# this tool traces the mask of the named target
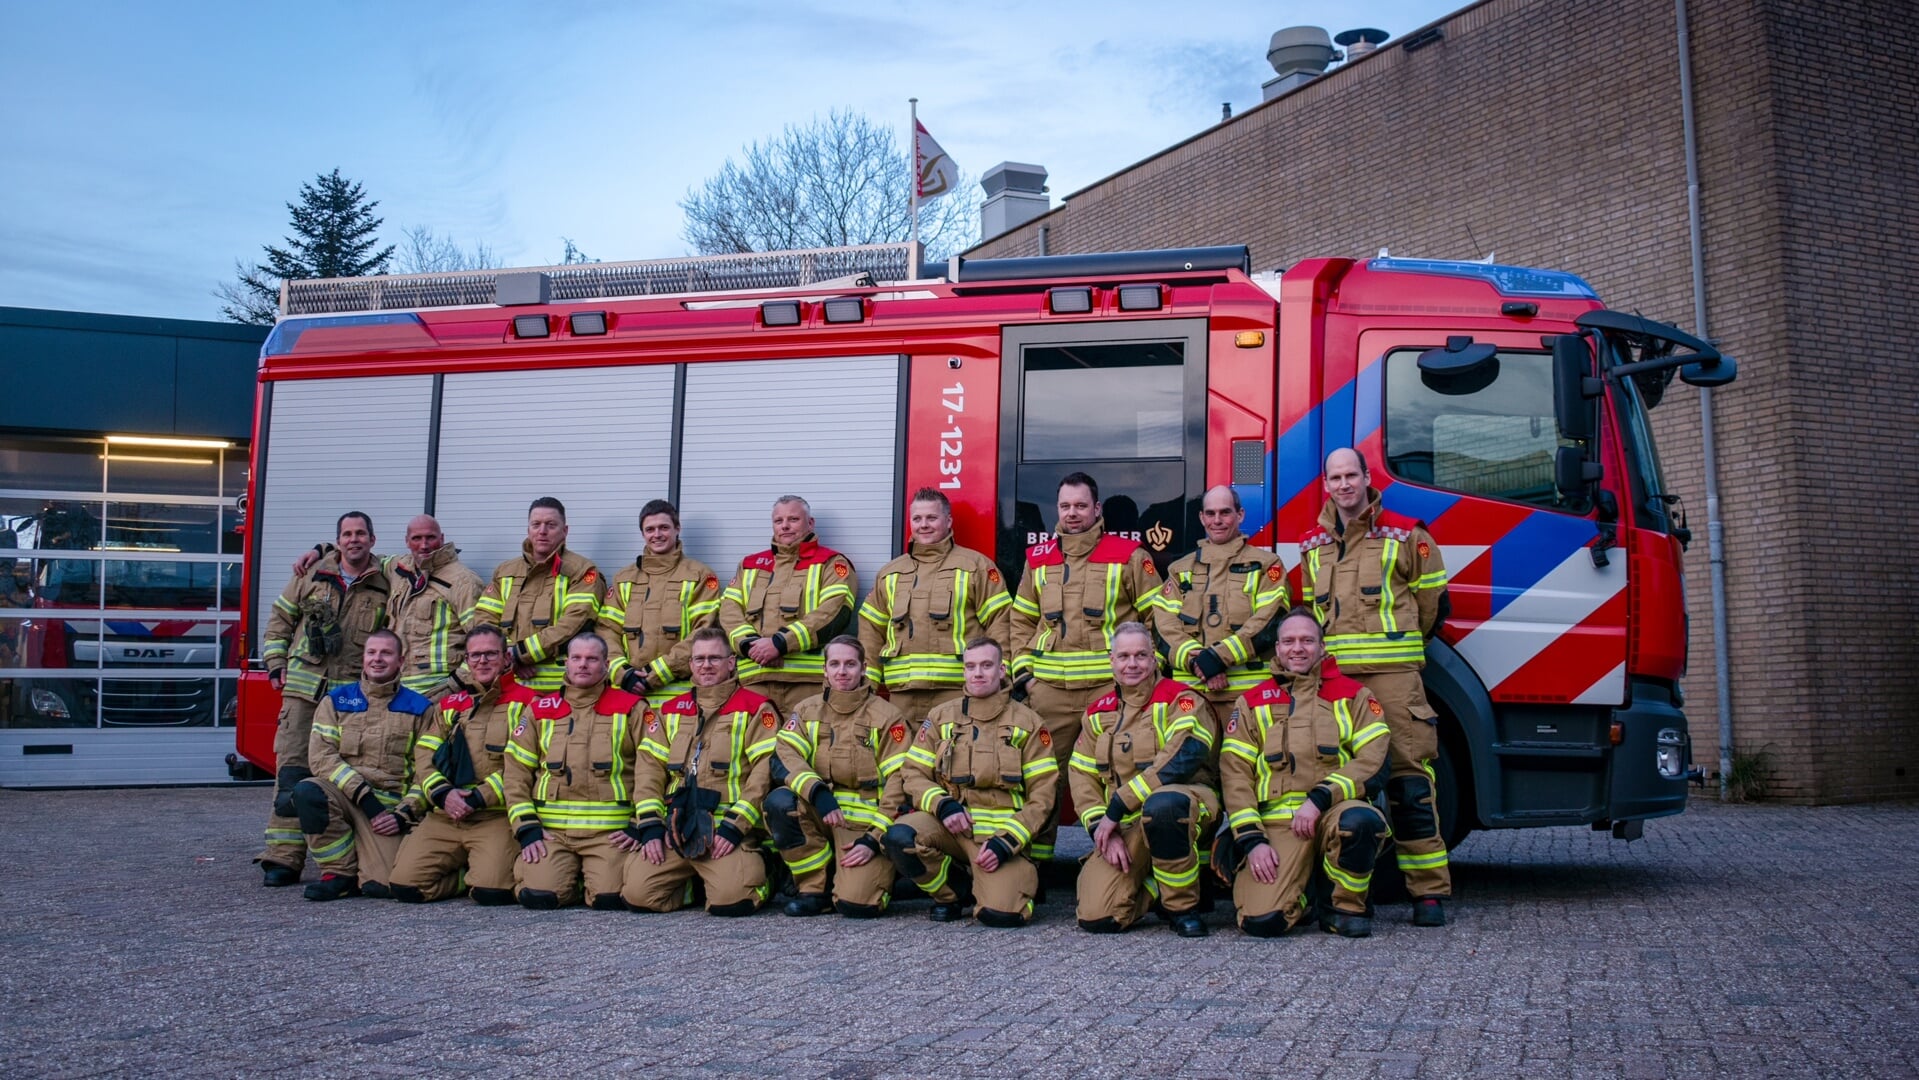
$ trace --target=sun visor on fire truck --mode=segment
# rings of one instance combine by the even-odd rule
[[[950,276],[957,284],[1042,278],[1105,277],[1236,269],[1251,274],[1250,250],[1244,244],[1195,248],[971,260],[956,256]]]

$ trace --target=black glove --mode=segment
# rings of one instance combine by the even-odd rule
[[[875,855],[883,855],[881,843],[869,834],[862,836],[853,842],[853,846],[863,846],[867,848]]]
[[[1010,695],[1012,700],[1018,702],[1025,702],[1028,698],[1030,685],[1034,677],[1031,672],[1026,672],[1015,678],[1012,684]]]
[[[935,814],[943,823],[946,818],[965,812],[965,806],[956,799],[949,797],[939,803]]]
[[[357,805],[364,815],[370,820],[387,811],[385,807],[376,796],[369,791],[358,798]]]
[[[1127,812],[1124,801],[1116,794],[1110,801],[1105,810],[1105,816],[1117,826],[1122,822]]]
[[[1192,666],[1201,678],[1210,678],[1227,673],[1227,667],[1211,649],[1203,648],[1196,651],[1192,658]]]
[[[823,783],[816,786],[814,794],[810,800],[814,808],[822,818],[841,809],[840,805],[832,790]]]
[[[636,826],[629,824],[621,829],[622,833],[636,842],[643,844],[648,841],[646,835]]]
[[[1014,854],[1012,847],[1002,836],[995,836],[987,841],[984,847],[993,852],[1002,865],[1009,861]]]
[[[652,821],[638,829],[636,836],[643,845],[658,840],[664,840],[666,833],[666,829],[663,823],[656,821]]]
[[[519,826],[515,831],[514,837],[519,846],[524,849],[543,839],[543,826],[536,821]]]
[[[620,689],[630,694],[638,696],[643,696],[646,690],[646,680],[639,671],[629,668],[622,676],[620,683]]]
[[[1331,792],[1323,786],[1317,786],[1308,793],[1308,798],[1322,813],[1330,809],[1333,803]]]
[[[724,838],[737,848],[742,844],[743,836],[735,824],[731,820],[720,823],[714,830],[716,836]]]

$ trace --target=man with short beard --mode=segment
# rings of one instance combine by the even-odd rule
[[[568,529],[564,505],[554,497],[535,498],[529,509],[522,555],[501,563],[474,608],[468,627],[486,622],[500,626],[507,636],[509,665],[519,683],[540,691],[558,691],[566,684],[564,648],[576,635],[595,626],[606,585],[592,561],[566,548]]]
[[[628,692],[643,695],[656,707],[690,689],[691,636],[700,628],[717,624],[721,590],[714,570],[683,552],[679,513],[671,502],[656,498],[643,505],[638,518],[644,548],[633,564],[622,568],[610,582],[598,615],[598,630],[611,649],[610,681]]]

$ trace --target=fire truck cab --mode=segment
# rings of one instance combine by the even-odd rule
[[[1197,543],[1199,497],[1212,484],[1232,484],[1246,507],[1249,539],[1298,564],[1297,541],[1319,515],[1321,461],[1342,445],[1360,450],[1388,507],[1427,522],[1451,571],[1451,618],[1428,647],[1427,684],[1442,720],[1438,791],[1449,841],[1476,827],[1591,824],[1631,837],[1644,819],[1683,810],[1690,752],[1679,689],[1687,639],[1679,554],[1688,534],[1662,479],[1648,419],[1674,375],[1703,386],[1731,381],[1735,363],[1675,328],[1608,310],[1570,273],[1486,264],[1388,258],[1307,260],[1280,273],[1252,274],[1245,247],[954,261],[942,279],[914,278],[907,245],[288,284],[281,319],[262,352],[246,570],[248,656],[258,658],[264,615],[294,559],[349,509],[371,513],[391,552],[407,517],[430,511],[479,573],[518,552],[528,502],[551,494],[567,503],[572,546],[610,572],[638,553],[637,508],[662,494],[680,506],[688,552],[722,570],[765,545],[767,507],[789,491],[812,501],[822,542],[853,558],[862,595],[875,571],[903,546],[906,497],[930,486],[952,499],[958,540],[995,556],[1008,583],[1019,581],[1025,549],[1051,533],[1059,477],[1084,470],[1100,481],[1107,530],[1139,538],[1163,567]],[[276,699],[256,659],[241,685],[240,756],[269,770]]]

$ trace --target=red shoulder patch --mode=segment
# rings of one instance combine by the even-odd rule
[[[697,715],[697,707],[694,694],[690,691],[670,699],[660,707],[660,712],[678,715]]]
[[[1088,562],[1101,563],[1124,563],[1141,547],[1139,541],[1111,534],[1107,534],[1102,536],[1088,557]],[[1149,558],[1148,567],[1153,566]],[[1157,573],[1155,568],[1152,573]]]
[[[765,697],[745,687],[740,687],[723,705],[720,711],[755,714],[762,708],[771,709],[771,702]],[[693,696],[690,692],[687,696],[690,704]],[[772,710],[776,714],[778,710]]]
[[[474,699],[468,691],[458,691],[443,696],[439,704],[442,711],[466,711],[474,707]]]
[[[1027,550],[1026,559],[1028,567],[1063,565],[1065,559],[1056,536],[1034,545]]]
[[[1340,672],[1330,655],[1322,667],[1321,678],[1318,694],[1322,699],[1330,701],[1348,700],[1358,694],[1363,688],[1362,684]]]
[[[643,703],[643,697],[615,688],[607,688],[596,702],[595,711],[601,715],[631,714],[636,707]]]
[[[833,569],[836,576],[842,580],[848,577],[850,573],[850,567],[845,561],[841,561],[833,563]]]
[[[597,580],[599,575],[596,569],[588,569],[580,579],[580,583],[584,585],[591,584]]]
[[[774,729],[778,723],[777,713],[769,703],[760,709],[759,719],[762,726],[768,730]]]
[[[1417,542],[1416,547],[1417,554],[1419,558],[1424,559],[1430,557],[1430,546],[1426,541],[1422,540]]]
[[[654,710],[650,708],[644,712],[644,723],[645,731],[649,734],[655,734],[659,732],[660,728],[659,714]]]
[[[1244,695],[1249,704],[1255,707],[1288,703],[1291,699],[1287,690],[1280,686],[1276,680],[1269,679],[1254,687]]]
[[[838,552],[819,544],[816,540],[801,543],[795,563],[796,569],[804,569],[844,557]]]
[[[1106,694],[1089,704],[1085,710],[1086,715],[1093,715],[1098,713],[1114,711],[1119,707],[1119,698],[1116,690]]]
[[[776,564],[776,556],[773,550],[769,549],[744,557],[740,564],[741,570],[773,570]]]
[[[532,715],[539,719],[559,719],[570,715],[572,710],[562,693],[541,693],[533,697],[531,704]]]
[[[1190,693],[1179,697],[1175,702],[1173,708],[1176,713],[1184,714],[1194,712],[1198,703]]]
[[[1002,581],[1002,577],[999,571],[995,568],[989,568],[986,575],[989,583],[998,584]]]

